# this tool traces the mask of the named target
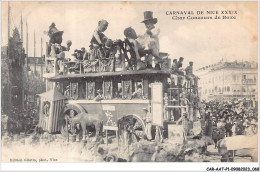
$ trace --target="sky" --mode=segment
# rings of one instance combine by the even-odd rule
[[[26,29],[25,23],[28,22],[29,44],[29,56],[33,56],[34,52],[33,43],[33,34],[35,31],[36,39],[36,56],[40,56],[40,40],[43,39],[43,54],[45,54],[45,42],[48,42],[49,38],[44,32],[48,31],[50,24],[54,21],[57,28],[64,31],[62,44],[65,44],[68,39],[72,41],[72,50],[84,47],[88,48],[93,32],[96,29],[99,19],[106,19],[109,23],[108,29],[103,33],[108,37],[112,39],[124,39],[123,30],[130,26],[135,29],[138,35],[145,34],[145,26],[141,22],[144,18],[143,11],[153,11],[153,16],[159,20],[155,26],[160,29],[160,33],[159,37],[160,43],[160,51],[169,53],[171,59],[184,57],[184,66],[188,65],[189,61],[193,61],[195,69],[218,62],[223,59],[226,61],[243,60],[250,60],[257,61],[258,29],[257,2],[84,2],[80,2],[10,2],[11,10],[11,28],[18,27],[20,31],[21,14],[23,19],[24,41],[26,41],[25,37]],[[196,11],[198,10],[202,11],[211,10],[217,11],[226,10],[237,10],[236,20],[171,20],[172,16],[166,15],[166,11]],[[2,28],[1,41],[2,46],[7,44],[7,2],[2,2],[2,13],[1,26]]]

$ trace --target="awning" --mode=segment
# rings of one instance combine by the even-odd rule
[[[67,99],[65,96],[55,89],[51,89],[53,90],[50,90],[46,92],[39,94],[37,95],[44,98],[50,101],[54,101]]]

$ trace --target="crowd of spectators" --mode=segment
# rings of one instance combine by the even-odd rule
[[[258,114],[257,101],[251,99],[247,101],[244,97],[244,99],[236,99],[225,101],[219,102],[221,101],[216,101],[202,102],[205,115],[205,134],[209,136],[213,139],[215,143],[219,140],[225,137],[229,137],[239,135],[252,135],[257,134],[258,126]]]

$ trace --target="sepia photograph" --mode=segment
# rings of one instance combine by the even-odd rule
[[[1,163],[18,163],[50,163],[86,162],[86,164],[106,162],[148,162],[159,165],[157,162],[168,162],[172,164],[182,162],[181,166],[188,164],[208,164],[207,168],[201,170],[216,171],[211,163],[219,163],[218,167],[224,167],[225,162],[232,162],[226,171],[234,171],[232,164],[245,163],[255,163],[255,167],[247,165],[235,170],[259,171],[258,138],[258,1],[252,1],[187,1],[183,2],[171,1],[156,2],[150,1],[91,1],[1,1]]]

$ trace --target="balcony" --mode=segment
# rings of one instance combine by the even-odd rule
[[[57,58],[46,58],[46,68],[43,75],[44,77],[48,78],[61,75],[69,75],[93,73],[113,72],[128,71],[126,70],[132,71],[139,70],[136,68],[139,68],[135,64],[130,67],[128,61],[123,58],[119,59],[115,58],[109,58],[90,60],[77,60],[73,61],[65,60],[57,60]],[[169,71],[170,65],[170,59],[167,58],[162,60],[161,65],[161,70],[164,71]]]

